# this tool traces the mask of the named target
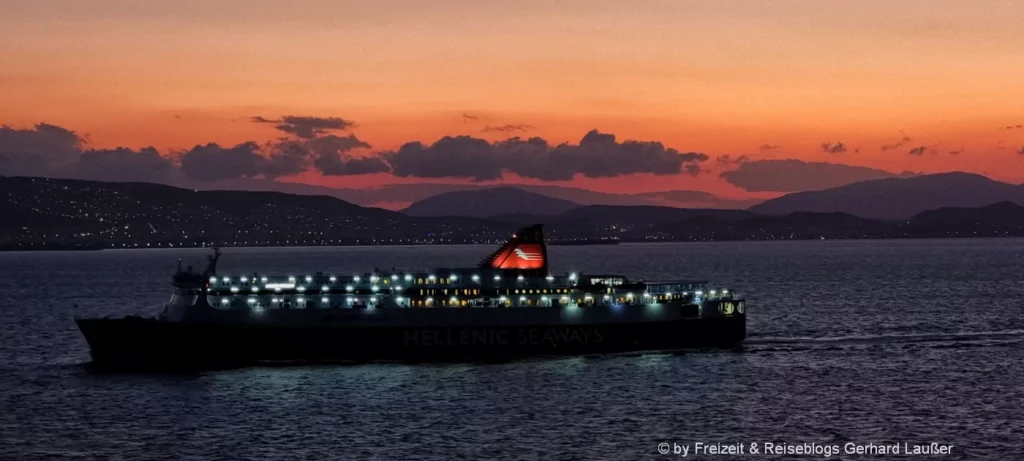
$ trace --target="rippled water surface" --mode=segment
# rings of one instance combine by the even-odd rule
[[[658,444],[731,443],[953,443],[953,454],[926,459],[1024,459],[1024,313],[1024,240],[980,240],[674,244],[550,248],[556,271],[613,272],[650,279],[699,278],[743,293],[750,302],[749,340],[742,350],[538,360],[488,365],[374,365],[254,368],[186,375],[101,374],[88,368],[88,348],[71,321],[75,315],[154,314],[169,297],[169,275],[179,257],[199,262],[205,253],[197,250],[155,250],[0,254],[0,459],[431,459],[671,459],[658,453]],[[473,265],[493,249],[482,246],[444,247],[229,249],[221,261],[220,273],[264,272],[301,274],[318,271],[344,273],[374,268]],[[743,459],[819,459],[823,456],[762,455]],[[838,454],[830,459],[912,458]]]

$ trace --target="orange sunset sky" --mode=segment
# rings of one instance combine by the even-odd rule
[[[779,193],[750,192],[723,179],[720,174],[739,165],[719,158],[786,159],[863,166],[894,172],[971,171],[1010,182],[1024,182],[1024,128],[1024,18],[1023,1],[629,1],[265,1],[0,0],[0,125],[24,131],[41,122],[76,131],[90,149],[155,147],[166,157],[207,142],[228,146],[251,140],[262,144],[285,136],[270,123],[253,123],[251,117],[340,117],[356,124],[336,134],[353,134],[373,147],[345,154],[372,155],[416,140],[429,145],[445,135],[466,135],[496,141],[513,136],[542,137],[552,144],[577,143],[591,129],[615,134],[618,140],[658,141],[680,152],[706,153],[701,174],[629,174],[551,182],[505,174],[503,182],[568,185],[618,193],[694,189],[736,198],[773,196]],[[390,173],[327,175],[312,170],[276,179],[348,188],[412,182],[472,182],[472,178],[398,177]],[[485,131],[485,126],[526,125],[512,131]],[[845,150],[828,152],[821,145],[842,142]]]

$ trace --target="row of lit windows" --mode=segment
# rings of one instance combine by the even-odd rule
[[[443,294],[444,295],[480,295],[480,289],[420,289],[419,292],[420,296]],[[504,290],[504,294],[529,294],[533,295],[550,294],[566,294],[570,293],[570,289],[516,289],[514,290]],[[499,289],[498,294],[503,293]]]
[[[442,277],[440,278],[436,278],[436,282],[430,278],[416,278],[415,282],[416,284],[435,283],[452,283],[453,279],[449,278]]]
[[[336,303],[332,306],[325,297],[318,303],[313,300],[298,300],[294,303],[286,299],[274,299],[270,304],[252,299],[247,303],[249,307],[261,309],[267,307],[296,308],[320,308],[343,307],[342,303]],[[409,299],[397,298],[399,305],[406,304],[410,307],[466,307],[471,303],[467,300],[450,300],[442,299],[436,301],[432,298],[420,299]],[[554,300],[543,299],[539,300],[524,298],[520,298],[517,306],[536,306],[540,307],[551,306]],[[742,302],[738,308],[732,303],[722,303],[719,308],[723,314],[730,315],[737,310],[742,313]],[[577,306],[587,306],[595,304],[594,298],[588,297],[575,299]],[[221,302],[222,307],[241,307],[247,305],[236,301],[231,303],[226,297]],[[624,304],[638,301],[633,297],[617,297],[615,302]],[[504,298],[497,302],[499,306],[509,307],[513,306],[513,300]],[[366,300],[348,298],[346,304],[364,305]],[[371,298],[369,302],[371,306],[377,303],[377,298]],[[656,300],[665,301],[669,299],[657,295]],[[567,302],[568,298],[561,298],[562,303]],[[610,300],[606,296],[605,301]]]
[[[514,294],[557,294],[568,293],[571,291],[568,289],[521,289],[514,290]]]
[[[438,303],[443,307],[464,307],[468,305],[468,300],[456,300],[454,301],[442,300]],[[430,307],[435,304],[434,301],[428,299],[427,301],[421,300],[410,300],[410,307]]]
[[[403,278],[408,282],[414,281],[415,284],[448,284],[455,283],[458,279],[458,275],[453,275],[449,277],[438,277],[434,276],[413,278],[411,275],[407,275]],[[371,283],[380,283],[385,285],[389,285],[391,280],[398,281],[399,277],[393,274],[390,278],[385,276],[381,277],[375,276],[368,277]],[[249,286],[250,282],[249,277],[243,276],[238,279],[243,286]],[[219,284],[219,280],[215,277],[210,277],[210,284],[215,285]],[[354,276],[350,281],[354,283],[358,283],[363,279],[359,276]],[[223,285],[228,285],[231,281],[231,277],[227,277],[222,278]],[[337,283],[337,277],[330,276],[330,284]],[[311,276],[306,276],[305,281],[310,284],[314,278]],[[288,281],[293,283],[297,281],[295,276],[289,276]],[[267,283],[267,277],[261,277],[259,280],[263,283]],[[473,275],[473,281],[479,282],[479,276]],[[495,276],[494,281],[501,281],[501,276]],[[555,279],[549,275],[547,279],[549,283]],[[250,283],[256,284],[257,278],[253,277]],[[521,282],[525,279],[520,275],[517,280]],[[318,275],[315,279],[320,280],[324,277]]]
[[[456,295],[462,294],[465,295],[479,295],[479,289],[453,289],[451,294]],[[437,291],[441,291],[441,294],[448,295],[450,290],[446,289],[436,290],[434,289],[420,289],[419,292],[420,295],[434,295],[438,294]]]

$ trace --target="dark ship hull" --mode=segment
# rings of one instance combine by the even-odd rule
[[[497,361],[533,356],[583,355],[694,348],[729,348],[744,340],[746,334],[744,301],[723,288],[716,290],[699,281],[637,282],[620,275],[576,274],[557,275],[550,272],[540,225],[522,229],[476,267],[435,269],[430,271],[390,270],[347,275],[267,276],[254,273],[235,277],[216,274],[217,250],[209,259],[209,266],[201,273],[179,269],[172,279],[173,295],[158,318],[76,319],[96,365],[120,368],[153,369],[229,367],[271,362],[464,361]]]
[[[499,361],[535,356],[553,356],[607,354],[651,350],[673,350],[693,348],[732,348],[746,337],[745,317],[738,317],[707,319],[697,318],[658,322],[610,323],[572,325],[423,327],[302,327],[232,326],[196,323],[181,323],[135,317],[119,319],[77,319],[78,325],[89,344],[95,365],[118,368],[147,369],[227,367],[276,362],[459,361]]]

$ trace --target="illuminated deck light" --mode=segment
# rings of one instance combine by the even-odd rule
[[[330,287],[327,285],[323,285],[321,289],[323,291],[329,291]]]
[[[312,281],[312,277],[308,275],[306,277],[305,275],[305,280],[307,283]]]
[[[569,280],[576,280],[577,276],[577,274],[573,273],[572,272],[569,276]]]
[[[521,298],[520,296],[520,301],[523,302],[524,302],[528,299],[524,296],[522,296]]]
[[[371,288],[371,289],[373,292],[377,292],[379,291],[379,287],[375,285],[374,284]]]
[[[266,277],[261,277],[261,282],[265,283],[266,282],[268,281],[268,278]]]
[[[240,279],[240,281],[244,283],[247,282],[248,282],[248,278],[244,276],[243,275]]]
[[[303,292],[307,289],[303,286],[299,286],[296,291]]]
[[[234,286],[230,288],[230,291],[233,293],[237,293],[239,290],[239,288]]]
[[[208,282],[212,284],[217,282],[217,278],[215,277],[211,277]]]
[[[353,287],[352,285],[347,285],[345,289],[346,289],[347,292],[352,292],[354,288]]]
[[[288,279],[288,281],[294,283],[296,280],[294,276],[289,276]]]
[[[500,281],[501,279],[502,278],[498,275],[495,275],[494,278],[495,281]]]
[[[330,276],[329,281],[333,283],[337,281],[337,280],[336,276]]]
[[[450,303],[457,303],[458,301],[457,297],[452,296],[449,300]]]
[[[404,277],[404,280],[409,281],[411,281],[413,279],[412,275],[408,274],[407,273]]]
[[[371,276],[370,278],[370,282],[376,282],[380,279],[376,276]]]
[[[504,296],[500,296],[499,299],[499,301],[503,302],[507,301],[507,298]]]
[[[473,282],[478,282],[480,278],[479,275],[474,274],[471,278]]]
[[[396,285],[394,288],[395,291],[401,291],[403,289],[402,286],[400,286]]]
[[[524,277],[521,275],[520,274],[517,278],[517,281],[521,281],[520,282],[524,280]]]
[[[554,276],[550,275],[549,274],[546,278],[546,279],[548,282],[552,282],[554,280]]]
[[[225,276],[222,280],[224,281],[222,282],[229,283],[230,281],[230,277]]]
[[[276,286],[275,288],[274,286],[274,291],[279,293],[280,291],[281,293],[282,289],[280,286]]]
[[[252,292],[255,293],[259,291],[259,288],[255,286],[252,286],[251,289]]]
[[[458,275],[454,274],[450,275],[450,280],[453,281],[457,281],[458,279]]]
[[[325,297],[322,297],[321,300],[323,303],[327,303],[329,302],[329,298]]]
[[[398,276],[393,274],[390,276],[391,280],[395,281],[398,280]]]
[[[222,298],[221,303],[225,305],[229,303],[229,300],[226,298]]]

